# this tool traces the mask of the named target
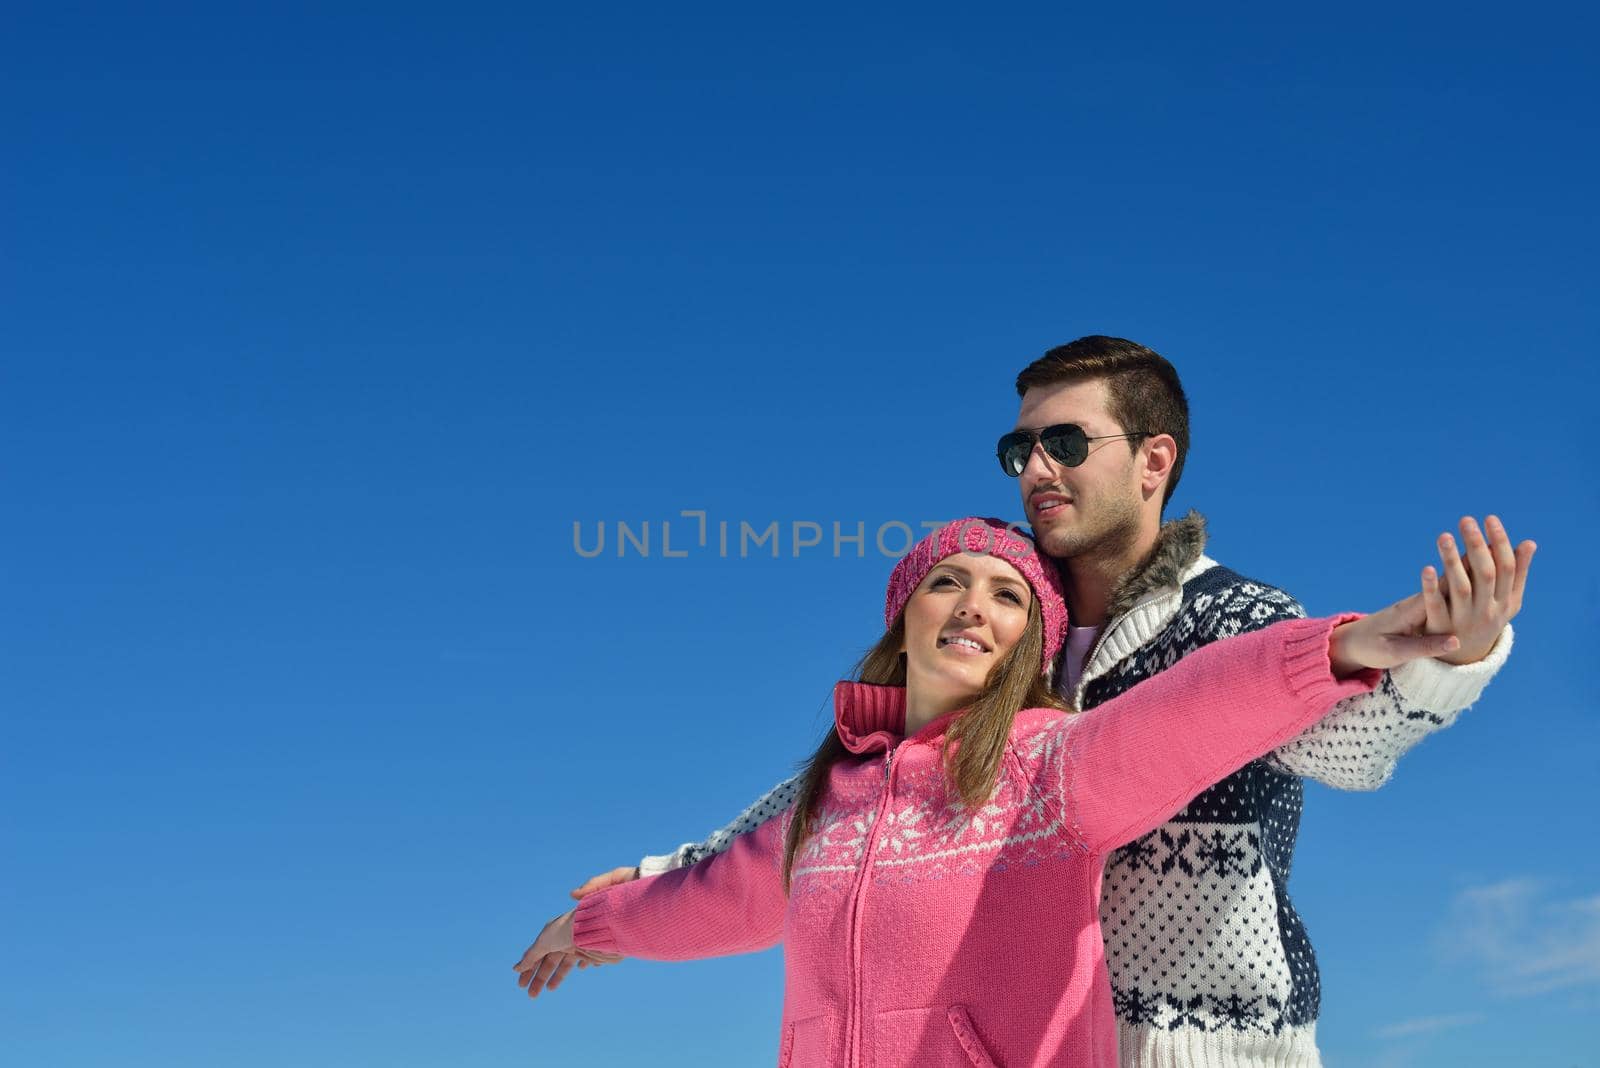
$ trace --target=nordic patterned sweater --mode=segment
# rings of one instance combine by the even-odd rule
[[[1298,832],[1304,776],[1342,790],[1375,790],[1389,778],[1399,757],[1428,734],[1448,726],[1475,700],[1509,655],[1514,635],[1509,625],[1486,658],[1459,667],[1422,659],[1385,674],[1375,691],[1346,699],[1306,732],[1212,786],[1167,823],[1107,857],[1100,914],[1124,1068],[1319,1068],[1315,1031],[1320,1005],[1320,980],[1314,953],[1287,887]],[[1194,512],[1164,525],[1157,547],[1114,591],[1105,629],[1087,661],[1072,700],[1077,708],[1092,709],[1215,640],[1305,615],[1296,600],[1275,587],[1247,579],[1204,555],[1204,520]],[[793,777],[772,789],[709,838],[639,862],[644,876],[695,863],[722,850],[789,808],[799,784]]]
[[[572,922],[578,948],[659,959],[687,959],[765,948],[783,939],[786,965],[779,1068],[1115,1068],[1119,1042],[1096,907],[1105,854],[1157,826],[1218,778],[1299,732],[1345,696],[1371,689],[1380,672],[1338,682],[1329,671],[1329,633],[1346,617],[1289,621],[1212,646],[1088,715],[1072,716],[1053,709],[1023,709],[1013,722],[993,793],[976,810],[961,803],[941,762],[947,727],[962,714],[951,711],[905,739],[905,689],[844,682],[836,688],[836,731],[855,758],[835,763],[819,800],[817,826],[798,855],[787,895],[780,878],[784,836],[793,808],[702,863],[585,896]]]

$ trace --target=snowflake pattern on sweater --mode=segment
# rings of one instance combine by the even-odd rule
[[[1278,1034],[1285,1026],[1312,1024],[1320,1007],[1320,979],[1309,938],[1287,892],[1289,865],[1297,837],[1303,797],[1302,779],[1256,761],[1206,790],[1168,824],[1113,853],[1107,861],[1101,911],[1115,1007],[1125,1026]],[[1292,597],[1219,566],[1207,569],[1184,586],[1183,606],[1167,628],[1143,648],[1085,686],[1083,705],[1087,710],[1108,701],[1210,642],[1306,614]],[[1206,951],[1215,944],[1226,952]]]
[[[913,866],[919,881],[1003,871],[1013,865],[1032,866],[1073,851],[1073,839],[1047,786],[1026,773],[1014,757],[1002,762],[993,791],[985,804],[969,809],[947,785],[942,767],[935,767],[901,774],[901,797],[885,814],[872,863],[875,882],[901,880]],[[791,894],[842,890],[860,867],[869,832],[878,815],[875,794],[851,794],[835,787],[817,813],[817,827],[797,857]],[[1028,766],[1058,765],[1063,758],[1058,746],[1067,724],[1013,736],[1012,742]]]
[[[1513,636],[1509,625],[1488,657],[1478,664],[1452,668],[1421,660],[1384,675],[1376,691],[1344,701],[1311,729],[1208,789],[1165,825],[1109,855],[1104,876],[1100,916],[1126,1068],[1151,1064],[1315,1067],[1319,1062],[1313,1037],[1322,995],[1316,959],[1304,924],[1290,900],[1287,886],[1299,829],[1305,777],[1345,790],[1373,790],[1388,780],[1400,757],[1427,735],[1450,725],[1478,696],[1509,655]],[[1283,590],[1245,577],[1203,555],[1203,520],[1193,513],[1164,527],[1162,543],[1103,632],[1078,684],[1076,706],[1088,712],[1211,642],[1306,615],[1299,603]],[[789,807],[800,785],[796,776],[781,783],[708,839],[640,862],[646,875],[695,862]]]
[[[1113,853],[1107,862],[1100,909],[1117,1012],[1125,1028],[1277,1037],[1290,1028],[1312,1028],[1320,1012],[1320,974],[1306,927],[1290,899],[1288,881],[1303,808],[1303,775],[1346,789],[1372,789],[1388,779],[1400,755],[1421,737],[1452,722],[1460,708],[1432,710],[1409,703],[1388,673],[1373,693],[1350,699],[1305,735],[1207,789],[1166,825]],[[1083,683],[1081,706],[1090,710],[1176,663],[1208,643],[1306,615],[1299,602],[1284,592],[1202,558],[1182,587],[1181,606],[1168,624],[1131,655]]]

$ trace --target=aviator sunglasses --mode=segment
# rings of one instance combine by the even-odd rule
[[[1027,464],[1036,443],[1042,445],[1047,455],[1064,466],[1073,467],[1081,465],[1088,456],[1090,442],[1105,440],[1148,436],[1150,432],[1132,432],[1114,435],[1088,436],[1080,426],[1068,423],[1049,426],[1038,430],[1018,429],[1002,436],[997,444],[997,455],[1003,470],[1009,477],[1020,477]]]

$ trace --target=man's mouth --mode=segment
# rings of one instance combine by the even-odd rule
[[[1070,499],[1058,494],[1048,493],[1036,496],[1031,501],[1034,512],[1037,516],[1046,517],[1056,514],[1072,503]]]

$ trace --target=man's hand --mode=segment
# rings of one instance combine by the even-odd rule
[[[635,867],[619,867],[605,873],[594,876],[578,887],[569,892],[574,899],[581,899],[590,894],[611,886],[638,879],[640,875],[640,868]]]
[[[1459,526],[1466,549],[1465,563],[1457,548],[1455,539],[1447,532],[1437,540],[1444,576],[1443,587],[1433,566],[1422,571],[1423,598],[1426,609],[1425,634],[1456,634],[1460,647],[1437,658],[1455,666],[1476,662],[1488,654],[1506,624],[1520,611],[1526,579],[1536,546],[1532,540],[1522,542],[1514,551],[1500,518],[1490,515],[1486,520],[1487,540],[1472,517],[1462,517]]]

